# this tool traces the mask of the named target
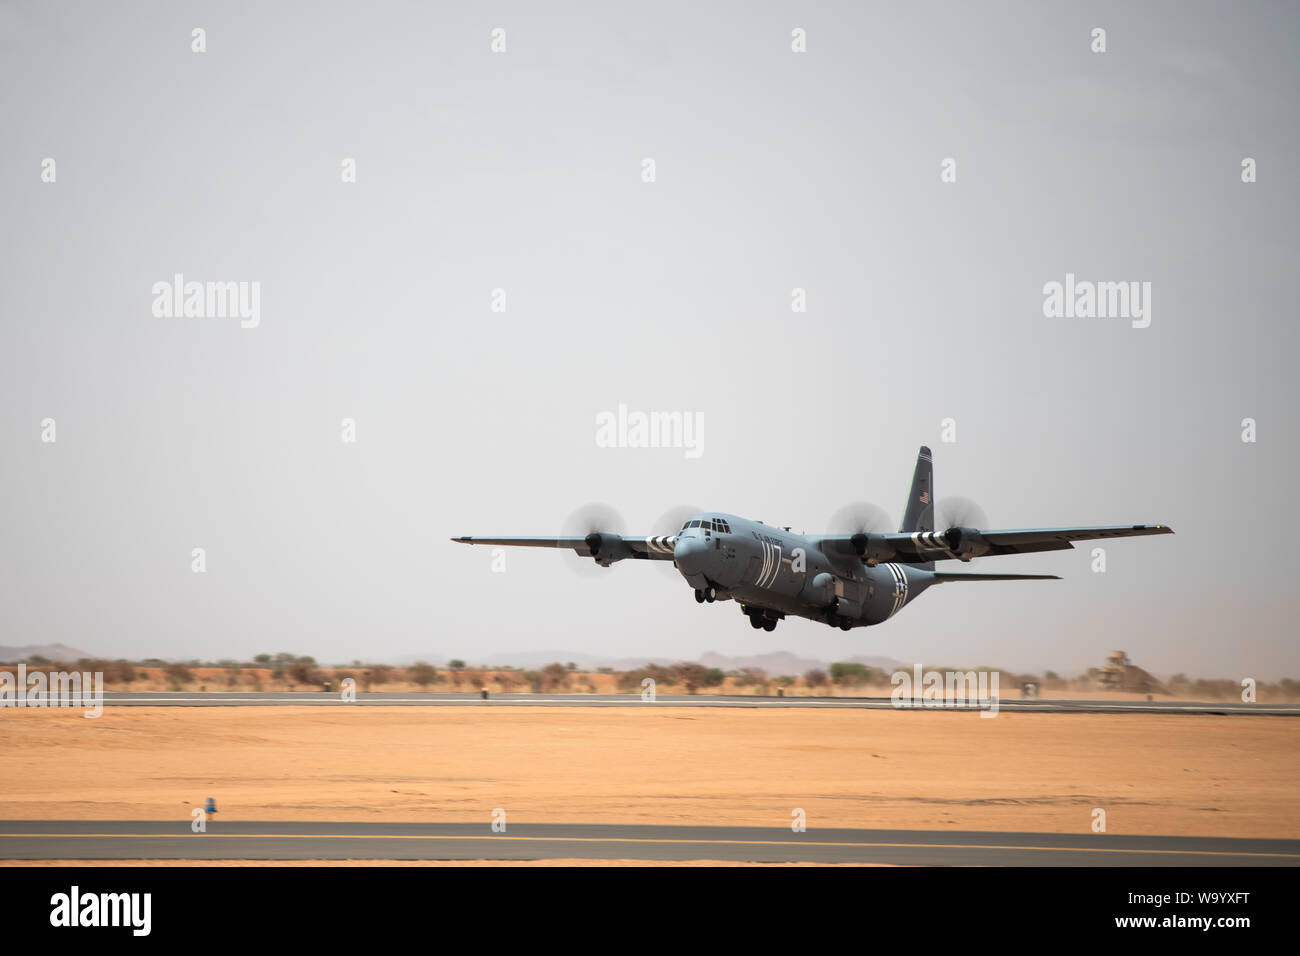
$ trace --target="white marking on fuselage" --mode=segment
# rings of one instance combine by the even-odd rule
[[[769,588],[774,584],[780,570],[782,553],[783,549],[781,545],[764,540],[760,542],[763,549],[763,563],[754,586],[761,588]]]
[[[906,601],[908,592],[908,584],[905,572],[895,564],[885,564],[894,578],[895,585],[894,604],[888,616],[892,618],[901,608]]]

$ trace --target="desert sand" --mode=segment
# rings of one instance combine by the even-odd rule
[[[1254,716],[1010,714],[984,719],[974,713],[664,708],[640,708],[108,708],[95,720],[68,709],[0,711],[0,819],[190,819],[190,811],[213,796],[222,820],[484,821],[502,807],[511,822],[625,823],[789,826],[794,808],[804,809],[809,827],[1089,832],[1095,808],[1104,808],[1111,833],[1300,838],[1300,724],[1289,718]]]

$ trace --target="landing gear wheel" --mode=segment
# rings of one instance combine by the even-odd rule
[[[699,603],[704,603],[706,599],[704,593],[701,589],[696,589],[694,593],[695,593],[695,600]]]
[[[765,626],[762,620],[756,617],[751,617],[750,620],[751,626],[755,629],[759,629]]]
[[[839,624],[840,629],[844,631],[848,631],[852,629],[852,625],[846,622],[843,622]]]
[[[704,590],[704,600],[711,604],[716,601],[716,589],[712,587],[709,587]]]
[[[766,631],[770,632],[775,630],[776,624],[777,622],[773,620],[769,620],[762,623],[762,628]]]

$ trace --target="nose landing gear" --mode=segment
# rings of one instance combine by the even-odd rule
[[[715,588],[710,586],[710,587],[695,590],[695,598],[698,603],[712,603],[716,601],[717,597],[717,592]]]

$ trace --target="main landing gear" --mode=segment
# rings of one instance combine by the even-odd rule
[[[755,629],[762,629],[769,632],[774,631],[778,621],[783,615],[776,615],[757,608],[742,607],[743,612],[749,618],[751,626]]]
[[[717,597],[717,590],[713,587],[707,587],[707,588],[695,590],[695,598],[698,603],[712,603],[716,601]]]

